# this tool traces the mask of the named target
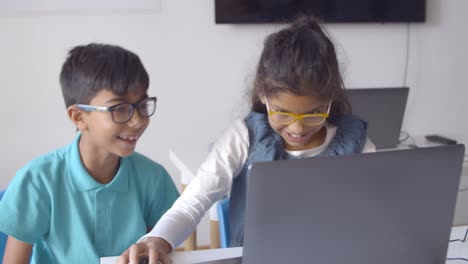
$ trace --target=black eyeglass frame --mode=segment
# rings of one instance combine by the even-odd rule
[[[148,118],[154,114],[156,109],[157,103],[157,97],[146,97],[134,103],[121,103],[111,106],[107,107],[97,106],[82,104],[76,104],[75,106],[87,112],[93,111],[102,112],[110,112],[112,120],[114,123],[121,124],[128,122],[133,116],[136,108],[141,117],[148,117]],[[128,115],[127,119],[123,121],[116,121],[114,116],[114,112],[116,108],[120,107],[123,105],[127,105],[131,106],[131,111]],[[147,114],[141,111],[140,104],[144,102],[154,102],[154,107],[152,112]]]

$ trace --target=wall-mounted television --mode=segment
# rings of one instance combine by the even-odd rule
[[[215,0],[215,20],[217,24],[258,23],[280,23],[289,22],[295,17],[300,14],[315,15],[325,22],[334,23],[363,22],[361,23],[396,23],[425,22],[426,16],[426,0]]]

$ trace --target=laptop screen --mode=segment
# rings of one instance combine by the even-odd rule
[[[425,148],[385,151],[352,155],[256,163],[251,168],[248,179],[243,264],[270,263],[318,263],[381,264],[410,263],[414,264],[445,263],[445,260],[464,154],[463,144]]]
[[[396,87],[394,88],[380,88],[350,89],[347,90],[347,95],[351,105],[353,113],[368,122],[368,136],[375,145],[377,149],[382,149],[395,148],[398,144],[408,96],[409,88],[405,87]]]

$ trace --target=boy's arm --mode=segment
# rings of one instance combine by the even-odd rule
[[[8,236],[8,239],[6,244],[4,256],[2,264],[27,264],[31,261],[30,260],[32,249],[32,245],[21,241],[14,238],[15,237]]]

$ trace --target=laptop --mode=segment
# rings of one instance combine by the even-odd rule
[[[440,264],[445,263],[446,256],[464,155],[464,145],[451,145],[425,148],[394,150],[343,156],[277,161],[255,164],[251,166],[248,180],[244,246],[242,264],[268,263],[270,264],[301,263],[393,264],[398,263],[425,264],[429,263]]]
[[[368,136],[375,145],[377,149],[387,149],[397,147],[399,141],[402,124],[406,106],[409,89],[408,87],[396,87],[392,88],[376,88],[354,89],[347,89],[347,95],[351,105],[353,113],[368,122]]]

